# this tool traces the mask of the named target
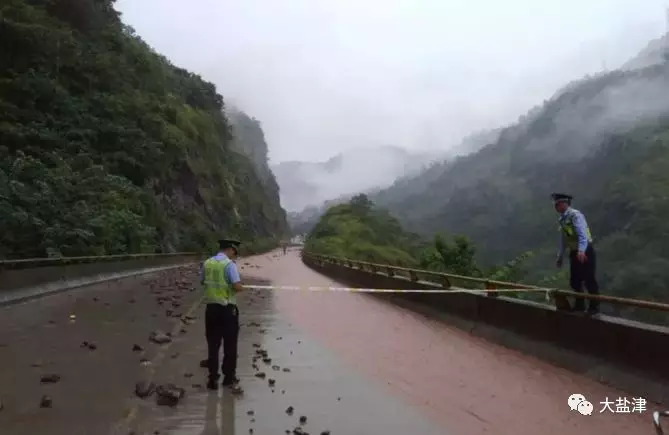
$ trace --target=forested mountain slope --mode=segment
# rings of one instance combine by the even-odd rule
[[[669,289],[669,63],[632,71],[616,71],[594,78],[587,78],[574,84],[502,132],[497,141],[474,154],[457,159],[372,196],[374,201],[391,209],[409,229],[427,234],[438,231],[468,235],[478,246],[481,260],[489,264],[507,260],[529,249],[536,252],[534,273],[536,278],[546,275],[553,264],[558,240],[557,218],[549,198],[551,192],[564,191],[575,195],[574,206],[584,212],[592,229],[599,255],[599,274],[605,292],[629,296],[669,299]]]
[[[5,0],[0,7],[0,214],[0,258],[88,255],[205,249],[222,234],[233,234],[245,240],[278,237],[286,230],[285,212],[279,207],[277,191],[242,150],[258,145],[243,128],[236,147],[231,146],[234,132],[224,113],[224,103],[214,86],[196,75],[172,65],[167,59],[155,53],[121,21],[110,0]]]

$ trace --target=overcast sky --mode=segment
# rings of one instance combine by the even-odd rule
[[[324,160],[341,151],[360,146],[396,145],[411,149],[445,149],[471,131],[505,125],[548,96],[568,81],[604,68],[615,68],[665,31],[668,0],[564,0],[558,1],[502,0],[117,0],[117,6],[124,18],[147,42],[178,65],[198,73],[217,85],[222,96],[262,122],[273,162],[289,160]]]

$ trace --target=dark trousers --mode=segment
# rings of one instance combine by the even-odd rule
[[[599,295],[599,287],[596,278],[596,253],[593,246],[589,244],[585,252],[587,259],[585,263],[580,263],[577,258],[577,251],[570,251],[570,285],[573,290],[577,292],[583,292],[584,285],[588,293],[594,295]],[[585,300],[580,298],[576,298],[574,309],[580,311],[585,311]],[[599,306],[599,301],[594,300],[590,300],[589,307],[590,311],[598,310]]]
[[[215,380],[219,380],[218,368],[221,343],[223,343],[223,359],[221,369],[224,379],[232,379],[236,376],[237,352],[239,329],[239,312],[236,305],[223,305],[211,303],[206,305],[205,320],[206,337],[208,346],[208,366],[210,379]]]

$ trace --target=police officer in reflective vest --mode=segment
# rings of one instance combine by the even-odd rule
[[[599,295],[599,288],[596,278],[596,254],[593,244],[593,240],[586,219],[581,212],[571,207],[572,196],[555,192],[552,197],[556,211],[560,214],[559,220],[560,240],[558,255],[556,264],[558,268],[562,267],[564,251],[569,248],[570,272],[570,287],[577,292],[581,292],[584,284],[589,294]],[[595,314],[599,312],[599,302],[591,299],[586,313]],[[585,308],[584,299],[577,298],[573,310],[583,312]]]
[[[238,333],[239,335],[239,313],[236,301],[236,294],[243,289],[236,264],[232,261],[237,255],[240,242],[236,240],[226,239],[219,241],[219,251],[217,255],[206,260],[203,265],[201,280],[204,290],[206,304],[205,321],[206,336],[208,347],[208,360],[201,362],[207,365],[209,372],[208,388],[215,391],[218,387],[218,381],[220,377],[218,371],[220,344],[223,343],[223,357],[221,369],[223,376],[223,386],[228,386],[241,391],[236,376]]]

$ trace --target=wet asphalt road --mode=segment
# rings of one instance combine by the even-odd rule
[[[241,324],[238,373],[246,393],[235,398],[225,389],[213,394],[204,389],[207,373],[197,365],[206,353],[203,323],[204,307],[197,307],[196,270],[192,269],[104,284],[0,309],[0,401],[5,407],[0,413],[0,434],[224,434],[280,434],[298,427],[300,415],[308,418],[303,431],[316,435],[328,430],[333,434],[454,434],[651,434],[650,415],[599,414],[604,397],[632,396],[498,346],[374,298],[360,294],[251,291],[240,298]],[[304,267],[295,251],[285,256],[277,252],[240,261],[244,278],[259,283],[270,281],[280,285],[329,285],[332,281]],[[175,408],[156,406],[154,397],[141,400],[133,395],[135,382],[142,380],[175,384],[186,389],[186,396]],[[573,393],[582,393],[596,405],[592,416],[584,416],[568,410],[566,398]],[[174,332],[173,341],[165,346],[148,342],[149,333],[157,329]],[[258,359],[256,371],[251,362],[259,346],[273,359],[269,365]],[[57,384],[40,384],[40,375],[57,372],[62,378]],[[53,397],[53,407],[47,410],[39,406],[43,394]],[[196,319],[187,326],[173,315],[191,313]],[[83,340],[95,343],[95,350],[82,346]],[[257,370],[267,373],[265,380],[255,376]],[[143,347],[143,352],[132,351],[133,343]],[[285,412],[289,406],[295,407],[292,416]],[[271,389],[268,377],[276,381]]]

